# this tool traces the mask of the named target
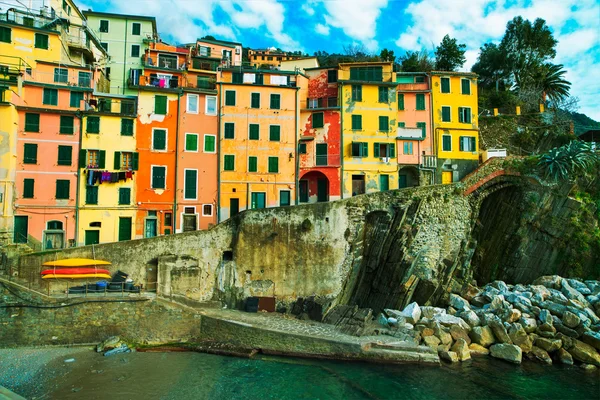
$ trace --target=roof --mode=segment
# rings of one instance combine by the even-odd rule
[[[222,45],[228,47],[242,46],[242,44],[237,42],[225,41],[220,40],[202,39],[198,38],[196,42],[202,42],[214,44],[218,45]]]
[[[435,75],[448,75],[461,76],[465,76],[478,77],[478,75],[472,72],[466,72],[448,71],[432,71],[428,74]]]
[[[120,14],[114,13],[98,12],[88,9],[87,11],[83,11],[83,14],[86,18],[90,16],[94,16],[112,18],[126,19],[139,20],[143,20],[148,21],[152,23],[155,34],[157,29],[156,26],[156,18],[154,17],[138,15]]]
[[[403,75],[407,76],[418,75],[427,75],[427,72],[396,72],[397,75]]]
[[[390,65],[394,64],[392,62],[384,61],[377,61],[375,62],[354,62],[344,63],[340,63],[339,66],[344,66],[363,65]]]

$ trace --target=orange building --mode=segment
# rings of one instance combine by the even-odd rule
[[[192,56],[211,58],[218,60],[224,67],[242,66],[242,44],[237,42],[224,41],[220,40],[201,39],[197,39],[195,46],[192,49]]]

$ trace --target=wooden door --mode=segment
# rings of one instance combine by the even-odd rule
[[[317,201],[320,202],[327,202],[328,200],[328,180],[324,179],[318,179],[317,182]]]
[[[230,213],[230,217],[232,217],[238,214],[239,214],[239,199],[237,198],[230,198],[229,205]]]
[[[183,232],[186,232],[193,231],[197,230],[197,215],[195,214],[183,214]]]
[[[98,230],[86,230],[85,233],[85,245],[99,244],[99,237],[100,231]]]
[[[452,183],[453,179],[452,180],[453,172],[451,171],[443,171],[442,174],[442,184],[447,184]]]
[[[14,243],[27,243],[28,239],[28,216],[15,216],[14,227]]]
[[[132,217],[119,217],[118,240],[120,241],[124,241],[131,240]]]

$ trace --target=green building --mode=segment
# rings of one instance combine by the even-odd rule
[[[131,70],[137,70],[143,68],[143,57],[149,42],[158,38],[156,26],[156,18],[150,17],[89,11],[83,12],[88,21],[88,27],[92,29],[111,58],[107,64],[106,74],[110,81],[110,93],[119,94],[138,94],[135,90],[128,89],[127,81]]]

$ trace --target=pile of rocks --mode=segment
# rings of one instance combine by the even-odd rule
[[[417,343],[426,345],[437,350],[441,359],[452,362],[463,361],[475,356],[487,355],[515,363],[521,363],[524,354],[526,358],[549,364],[556,362],[573,365],[574,360],[584,368],[593,369],[600,366],[600,281],[565,279],[558,276],[546,276],[536,280],[530,285],[508,285],[501,281],[495,281],[481,288],[470,285],[460,294],[449,294],[447,308],[421,307],[416,303],[411,303],[403,311],[387,309],[375,319],[382,329],[378,333],[412,338]]]

